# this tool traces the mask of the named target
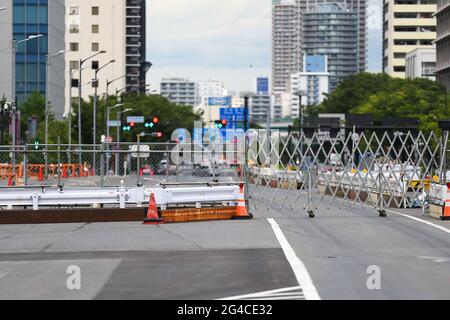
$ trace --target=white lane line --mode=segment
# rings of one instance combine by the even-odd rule
[[[450,229],[448,229],[444,227],[433,223],[422,219],[405,214],[400,213],[395,211],[389,210],[385,210],[388,212],[402,216],[413,220],[430,226],[450,234]]]
[[[219,300],[234,300],[251,299],[257,297],[266,297],[275,295],[281,293],[286,293],[294,291],[298,291],[294,293],[299,295],[299,292],[302,292],[300,285],[295,287],[292,287],[284,288],[273,290],[259,292],[235,296],[221,299]]]
[[[303,291],[304,295],[307,300],[320,300],[320,297],[305,266],[301,260],[297,256],[287,240],[277,222],[273,218],[269,218],[268,221],[272,227],[273,230],[292,269],[300,286]]]

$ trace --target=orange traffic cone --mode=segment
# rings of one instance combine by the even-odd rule
[[[248,220],[253,219],[253,215],[249,214],[246,203],[245,197],[244,184],[240,184],[240,198],[239,198],[236,212],[236,216],[233,217],[233,219],[238,220]]]
[[[158,209],[157,209],[155,197],[154,193],[151,193],[149,203],[149,205],[147,213],[147,218],[144,219],[144,224],[152,225],[156,225],[164,223],[162,219],[159,216]]]

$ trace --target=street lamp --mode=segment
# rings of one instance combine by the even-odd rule
[[[82,90],[82,76],[83,64],[89,60],[99,55],[99,54],[103,54],[107,51],[103,50],[99,51],[85,59],[80,59],[79,64],[79,69],[78,90],[78,95],[79,93],[78,102],[78,136],[80,152],[79,155],[79,162],[81,165],[82,159],[81,148],[82,148],[81,127],[81,112]]]
[[[109,86],[113,83],[117,81],[126,77],[127,76],[126,74],[112,80],[108,80],[107,78],[106,85],[106,97],[105,101],[106,107],[107,109],[109,105]],[[102,116],[102,120],[104,120],[104,110],[103,108]],[[103,132],[108,131],[108,128],[103,128]]]
[[[16,171],[16,167],[15,169],[16,161],[16,120],[16,114],[17,110],[16,101],[16,60],[17,48],[19,44],[35,39],[39,38],[43,36],[41,33],[36,35],[31,35],[24,39],[18,41],[14,39],[12,41],[12,60],[11,64],[12,70],[12,82],[11,91],[12,115],[11,113],[12,119],[12,129],[13,159],[12,157],[13,173],[15,177]]]
[[[46,55],[46,85],[45,106],[45,144],[47,150],[48,148],[48,131],[49,109],[49,79],[50,67],[51,59],[55,57],[60,56],[66,53],[65,49],[60,51],[56,53]],[[45,153],[45,176],[47,179],[48,175],[48,149]]]
[[[103,69],[109,65],[116,62],[114,59],[109,61],[109,62],[95,70],[94,85],[95,88],[94,93],[93,114],[93,147],[95,151],[96,141],[96,131],[97,122],[96,124],[97,118],[97,111],[98,91],[98,73]],[[93,167],[95,173],[96,171],[96,154],[94,151],[93,158]]]
[[[109,127],[110,119],[110,111],[117,108],[121,107],[125,104],[121,103],[120,104],[116,104],[116,105],[111,107],[107,107],[107,121],[106,125],[107,129],[107,139],[109,139],[110,133]],[[107,168],[106,172],[109,172],[109,159],[110,157],[108,152]],[[107,144],[107,148],[109,152],[109,147]]]
[[[120,104],[116,104],[116,105],[111,107],[107,107],[107,125],[106,123],[107,129],[107,138],[109,137],[110,133],[109,129],[110,117],[110,111],[119,107],[121,107],[125,104],[121,103]]]
[[[121,115],[129,112],[133,110],[132,108],[129,108],[122,111],[118,111],[117,114],[117,124],[119,124]],[[119,166],[119,159],[120,153],[118,152],[117,151],[116,156],[115,171],[115,175],[118,176],[119,174],[118,170]],[[120,125],[118,125],[117,128],[117,148],[119,152],[120,150]]]

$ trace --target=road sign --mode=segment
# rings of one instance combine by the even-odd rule
[[[140,148],[138,149],[138,145],[133,145],[132,147],[131,145],[132,157],[134,158],[138,158],[138,151],[139,149],[139,157],[142,158],[149,158],[150,156],[150,147],[147,145],[140,145]]]
[[[228,126],[226,127],[233,129],[240,128],[244,128],[245,116],[245,108],[221,108],[220,111],[220,119],[224,119],[228,122]]]
[[[108,123],[108,127],[119,127],[121,126],[121,122],[119,121],[113,120],[115,121],[109,121]]]
[[[127,118],[127,123],[144,123],[145,121],[144,117],[142,116],[130,116],[128,117]]]
[[[211,106],[216,106],[227,107],[231,106],[231,97],[212,97],[208,98],[208,105]]]

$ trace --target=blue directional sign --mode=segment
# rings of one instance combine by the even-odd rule
[[[230,107],[231,105],[231,97],[211,97],[209,98],[208,99],[208,105],[211,106]]]
[[[239,128],[244,129],[245,115],[245,108],[221,108],[220,111],[220,120],[225,119],[228,123],[228,128],[233,129]]]

